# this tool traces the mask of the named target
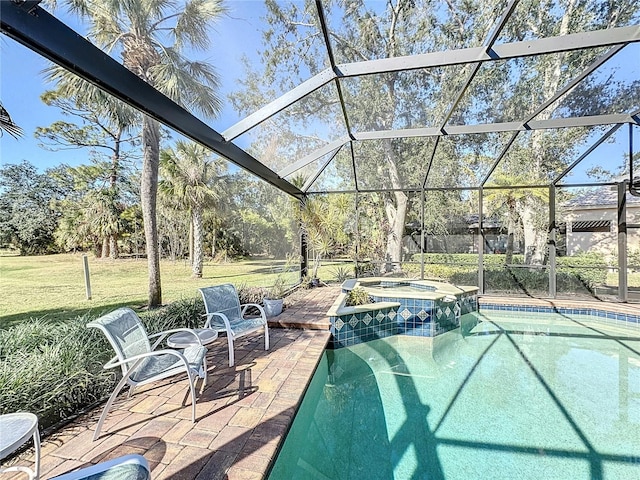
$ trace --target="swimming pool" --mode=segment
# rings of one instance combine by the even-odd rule
[[[325,352],[270,474],[269,479],[525,479],[640,479],[640,329],[637,324],[604,323],[585,315],[488,311],[477,313],[479,323],[434,337],[394,336]]]

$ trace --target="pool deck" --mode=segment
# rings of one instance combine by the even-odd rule
[[[102,405],[80,417],[42,441],[41,478],[45,479],[85,466],[130,453],[140,453],[149,461],[154,479],[210,480],[214,479],[247,480],[264,478],[287,432],[313,372],[329,338],[329,321],[326,314],[340,292],[340,287],[331,286],[299,292],[280,316],[270,320],[271,349],[265,352],[262,335],[250,335],[236,342],[236,367],[228,368],[226,339],[222,337],[209,347],[209,384],[198,399],[196,424],[190,421],[191,405],[180,406],[189,388],[186,379],[176,382],[164,381],[139,389],[130,400],[122,394],[108,416],[100,438],[94,443],[91,439]],[[640,314],[639,305],[608,303],[580,299],[566,300],[479,296],[479,305],[491,303],[584,308],[605,307],[616,312]],[[33,447],[7,463],[32,465]],[[25,475],[20,473],[1,477],[21,480]]]

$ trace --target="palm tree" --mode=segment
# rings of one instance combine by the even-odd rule
[[[124,65],[145,81],[186,108],[197,110],[206,116],[213,117],[220,111],[221,105],[216,93],[218,78],[211,65],[202,62],[190,61],[181,53],[185,50],[205,49],[209,45],[208,26],[225,12],[221,0],[189,0],[181,4],[182,8],[176,9],[176,2],[169,0],[115,0],[97,3],[90,0],[68,0],[69,8],[90,22],[89,38],[102,48],[113,54],[120,54]],[[159,260],[159,245],[156,212],[160,143],[160,127],[157,121],[145,115],[142,122],[143,167],[141,174],[141,197],[148,264],[149,292],[149,307],[159,306],[162,302]],[[163,44],[168,39],[173,40],[173,45]]]
[[[55,90],[46,91],[40,98],[47,105],[59,108],[65,115],[79,120],[80,125],[63,121],[56,121],[48,127],[37,127],[35,136],[42,142],[41,146],[54,151],[73,148],[89,148],[97,154],[102,155],[101,151],[107,151],[110,156],[110,165],[99,173],[108,175],[108,187],[100,190],[106,190],[100,198],[111,199],[112,203],[107,209],[115,213],[121,206],[119,199],[119,179],[122,174],[122,162],[130,155],[123,151],[123,145],[135,143],[139,136],[136,132],[131,133],[133,126],[140,120],[140,114],[128,105],[57,65],[53,65],[44,71],[46,79],[57,84]],[[117,242],[120,232],[117,226],[121,223],[110,221],[108,226],[96,226],[98,230],[109,233],[103,239],[102,258],[109,256],[114,259],[118,258],[118,246]],[[105,217],[99,216],[98,220]]]
[[[17,139],[19,137],[23,135],[22,128],[15,124],[11,118],[8,112],[0,102],[0,137],[4,131],[8,132],[12,136]]]
[[[205,208],[216,204],[220,197],[214,183],[220,174],[222,163],[213,159],[209,150],[202,146],[191,142],[177,141],[175,149],[169,148],[162,151],[160,157],[160,168],[162,180],[159,185],[161,193],[169,197],[190,212],[191,222],[191,229],[193,236],[191,261],[192,265],[192,276],[197,279],[202,277],[204,251],[203,246],[204,242],[203,213]]]
[[[514,185],[525,185],[531,181],[523,174],[496,173],[492,176],[493,180],[486,186],[501,187],[500,189],[485,190],[486,205],[488,214],[498,214],[502,211],[506,214],[507,226],[507,239],[505,261],[506,265],[512,263],[515,236],[518,225],[522,223],[522,217],[526,214],[531,203],[548,203],[548,190],[539,188],[509,188]],[[534,246],[529,232],[525,232],[525,264],[535,263],[531,252]]]

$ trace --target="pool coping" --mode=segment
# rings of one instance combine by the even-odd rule
[[[640,305],[575,299],[549,299],[514,297],[505,297],[486,295],[478,295],[478,310],[509,311],[515,311],[529,313],[553,313],[587,315],[596,319],[616,323],[622,323],[631,327],[640,328]]]

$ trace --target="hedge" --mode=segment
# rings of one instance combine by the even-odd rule
[[[512,265],[524,265],[522,266],[506,266],[504,262],[505,256],[499,254],[483,255],[485,267],[484,277],[487,291],[508,293],[519,292],[539,293],[548,292],[548,269],[537,267],[526,268],[523,263],[524,259],[523,255],[514,255]],[[587,252],[579,255],[568,257],[557,257],[557,269],[556,274],[557,290],[566,293],[574,293],[593,292],[595,287],[605,283],[607,274],[607,265],[602,256],[594,252]],[[478,254],[425,254],[425,276],[438,278],[460,285],[477,285],[478,277]],[[409,273],[416,274],[420,273],[420,265],[413,264],[404,266]],[[420,254],[413,255],[413,261],[420,262]]]

